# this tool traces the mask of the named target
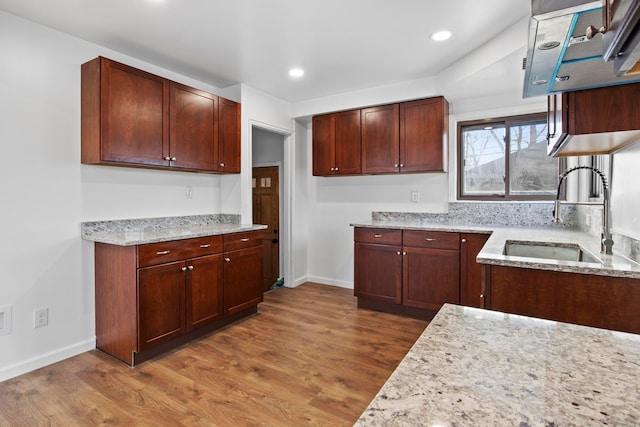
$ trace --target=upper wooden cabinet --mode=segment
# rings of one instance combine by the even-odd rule
[[[426,99],[320,115],[313,117],[313,174],[320,176],[364,174],[407,173],[418,172],[445,172],[447,167],[448,117],[448,103],[442,96]]]
[[[640,97],[640,82],[621,85],[604,87],[550,95],[548,99],[548,155],[555,156],[610,154],[640,140],[640,111],[637,107],[637,101]]]
[[[102,57],[98,57],[82,65],[81,112],[82,163],[182,170],[186,171],[212,173],[223,172],[240,172],[240,147],[239,104]]]
[[[442,97],[426,99],[401,103],[399,112],[400,116],[400,172],[447,172],[448,118],[449,114],[447,101]]]
[[[219,140],[218,159],[216,168],[219,172],[230,173],[241,173],[241,166],[240,162],[241,158],[241,105],[236,102],[219,97]]]
[[[362,109],[362,172],[366,174],[375,173],[390,173],[399,171],[399,104],[397,104]]]
[[[202,91],[186,86],[171,82],[170,87],[169,107],[170,115],[169,148],[170,166],[175,168],[210,171],[217,170],[217,164],[219,148],[218,143],[218,97]]]
[[[360,110],[353,110],[337,113],[333,113],[314,117],[312,126],[313,136],[313,174],[318,176],[339,175],[352,175],[361,173],[361,136],[360,132],[361,114]]]

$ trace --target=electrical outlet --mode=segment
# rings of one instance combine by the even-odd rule
[[[187,186],[186,189],[186,198],[188,199],[192,199],[193,197],[193,191],[192,186]]]
[[[40,327],[47,326],[48,324],[48,307],[43,308],[34,310],[34,328],[38,328]]]
[[[416,203],[419,202],[419,192],[417,191],[412,191],[411,194],[411,201],[412,203]]]
[[[11,333],[12,326],[11,317],[11,306],[8,305],[4,306],[0,306],[0,335],[7,335]]]

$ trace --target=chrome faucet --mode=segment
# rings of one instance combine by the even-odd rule
[[[610,255],[612,254],[612,247],[614,243],[612,239],[610,228],[610,199],[609,190],[606,177],[601,171],[594,167],[590,166],[577,166],[568,170],[559,176],[559,180],[553,214],[553,222],[556,223],[561,222],[560,211],[560,196],[561,186],[566,176],[577,170],[584,169],[590,170],[595,174],[599,176],[602,182],[603,192],[603,230],[601,234],[601,252]]]

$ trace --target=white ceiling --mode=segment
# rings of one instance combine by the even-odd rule
[[[529,0],[225,0],[0,0],[0,10],[28,19],[220,88],[243,83],[288,101],[295,102],[361,89],[434,76],[531,13]],[[454,36],[443,44],[430,41],[429,35],[440,29],[452,30]],[[296,81],[288,76],[288,69],[295,66],[302,67],[307,74]]]

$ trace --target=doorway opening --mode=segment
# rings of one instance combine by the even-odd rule
[[[280,237],[283,223],[283,198],[284,192],[283,185],[284,145],[285,139],[284,135],[254,126],[252,130],[252,209],[253,223],[267,225],[263,235],[264,263],[263,290],[268,291],[283,284],[283,263]]]

